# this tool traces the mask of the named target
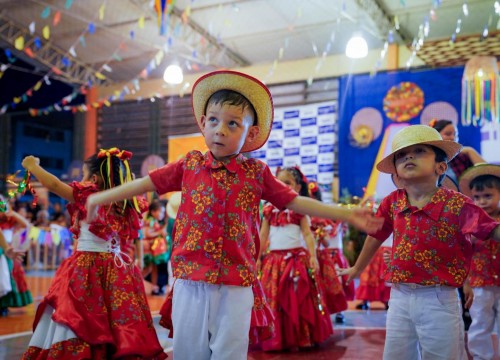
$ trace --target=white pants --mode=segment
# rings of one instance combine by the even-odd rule
[[[461,315],[461,307],[456,288],[440,286],[424,287],[413,284],[393,284],[390,297],[386,328],[386,338],[384,352],[384,360],[415,360],[419,359],[428,360],[458,360],[467,359],[465,350],[464,331],[464,326]]]
[[[474,288],[474,301],[470,310],[470,314],[472,318],[472,322],[468,332],[468,343],[469,351],[475,360],[490,360],[494,358],[495,351],[493,347],[492,334],[495,328],[496,321],[496,333],[500,336],[500,287],[492,286],[482,287]],[[500,345],[497,349],[497,353],[500,353]]]
[[[251,312],[253,305],[253,292],[251,287],[246,287],[219,285],[213,285],[203,282],[196,282],[187,280],[177,279],[174,286],[172,317],[174,333],[173,340],[173,352],[175,360],[185,360],[189,359],[196,360],[247,360]]]

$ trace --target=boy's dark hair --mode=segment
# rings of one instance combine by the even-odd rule
[[[491,188],[496,189],[500,192],[500,178],[496,176],[485,174],[487,175],[482,175],[478,176],[471,181],[469,185],[470,190],[482,191],[486,188]]]
[[[438,162],[443,162],[447,163],[448,161],[448,159],[446,153],[441,149],[437,147],[431,145],[431,147],[433,150],[435,154],[435,161]],[[438,181],[438,186],[440,186],[446,174],[443,174],[439,176]]]
[[[257,114],[252,104],[246,97],[239,93],[235,91],[229,90],[223,90],[216,91],[214,94],[213,93],[207,102],[204,111],[205,115],[207,109],[209,105],[215,104],[215,105],[219,104],[224,105],[240,106],[243,110],[248,109],[251,111],[254,121],[252,125],[254,126],[258,124]]]
[[[429,123],[429,125],[439,132],[440,132],[447,126],[454,123],[452,121],[444,119],[440,119],[442,120],[439,120]]]

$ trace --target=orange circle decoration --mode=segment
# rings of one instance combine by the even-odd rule
[[[424,104],[424,93],[415,83],[409,82],[401,82],[401,83],[391,88],[386,95],[383,102],[383,109],[387,117],[396,122],[405,122],[417,116],[423,108]]]

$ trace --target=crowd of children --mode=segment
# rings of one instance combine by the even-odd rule
[[[133,180],[128,165],[131,153],[114,148],[102,150],[84,162],[82,182],[65,183],[43,169],[37,157],[27,156],[21,165],[52,192],[69,202],[70,227],[75,239],[75,252],[61,264],[47,294],[39,305],[33,327],[34,333],[23,359],[72,358],[121,358],[162,359],[166,356],[157,339],[142,280],[149,274],[154,294],[161,294],[167,283],[161,280],[170,257],[174,282],[160,312],[162,324],[173,333],[173,351],[176,359],[246,359],[250,343],[265,351],[298,350],[318,345],[333,334],[332,317],[341,324],[349,301],[357,298],[366,310],[372,300],[382,301],[388,310],[384,359],[466,359],[464,328],[456,289],[468,282],[475,291],[465,295],[473,319],[468,338],[469,351],[477,359],[491,359],[495,351],[490,337],[499,322],[498,260],[500,233],[500,165],[476,165],[460,177],[461,193],[440,186],[449,162],[462,148],[455,141],[444,141],[437,131],[425,125],[408,126],[393,137],[392,152],[376,165],[379,171],[392,174],[399,188],[383,199],[375,214],[368,208],[339,206],[322,203],[318,184],[309,182],[298,167],[280,168],[275,177],[264,162],[241,155],[264,146],[272,128],[273,104],[268,88],[251,76],[233,71],[217,71],[201,77],[194,85],[192,96],[194,114],[209,150],[205,153],[190,151],[185,157],[153,171],[147,176]],[[351,268],[343,254],[343,236],[347,223],[369,234],[355,264]],[[17,262],[20,255],[0,237],[0,271]],[[164,193],[177,192],[168,210],[158,199],[147,205],[141,195],[149,192]],[[0,305],[7,294],[26,294],[19,276],[16,290],[0,277]],[[3,222],[12,225],[12,213],[5,213]],[[361,282],[355,293],[353,280],[359,277]],[[136,245],[142,231],[143,243],[134,251]]]

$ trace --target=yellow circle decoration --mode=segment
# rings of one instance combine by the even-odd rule
[[[387,117],[396,122],[405,122],[417,116],[423,108],[424,104],[424,93],[415,83],[409,82],[401,82],[401,83],[391,88],[386,95],[383,101],[383,109]]]

